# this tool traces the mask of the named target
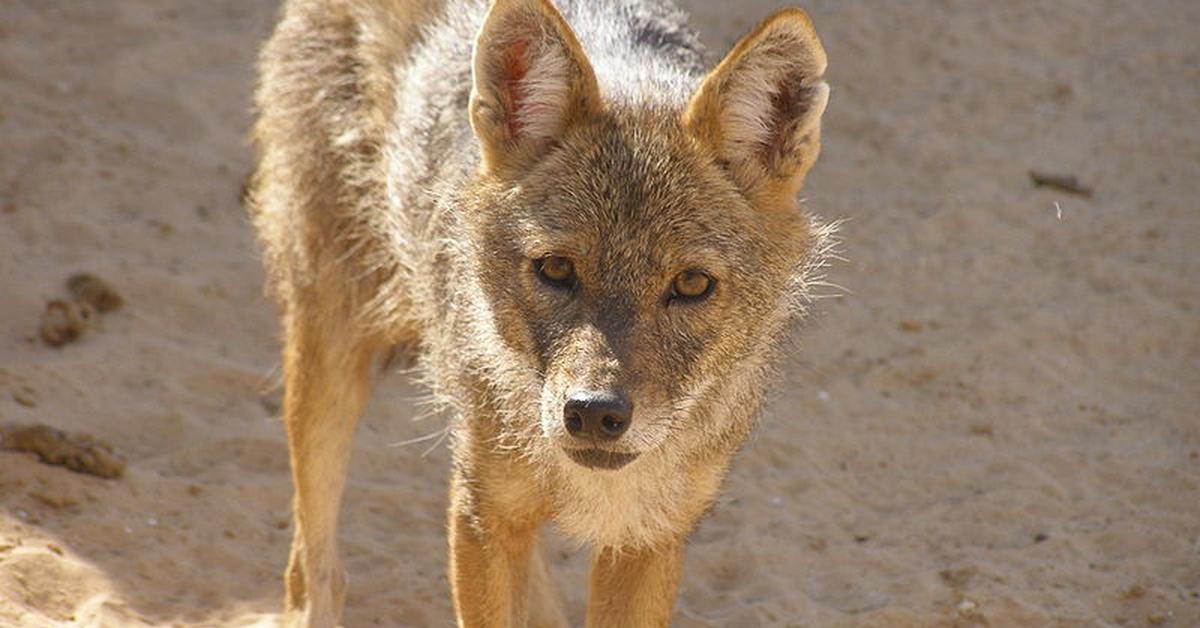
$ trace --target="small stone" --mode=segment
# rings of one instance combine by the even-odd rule
[[[282,400],[280,395],[277,393],[270,394],[261,396],[259,400],[261,405],[268,415],[273,416],[277,416],[280,412]]]
[[[25,386],[12,393],[12,398],[19,404],[25,407],[36,407],[37,403],[37,398],[33,389],[29,387]]]
[[[49,346],[57,348],[79,339],[86,330],[94,323],[95,311],[91,305],[81,302],[70,302],[56,299],[48,302],[42,316],[39,334],[42,340]]]
[[[1060,82],[1055,85],[1053,90],[1052,95],[1055,100],[1066,100],[1072,97],[1074,93],[1074,89],[1071,83],[1065,82]]]
[[[952,569],[944,569],[939,571],[939,575],[946,584],[952,587],[960,588],[966,586],[976,574],[975,568],[969,566]]]
[[[983,424],[970,426],[970,434],[976,436],[983,436],[990,437],[994,435],[994,431],[991,425]]]
[[[29,497],[53,509],[63,509],[72,507],[78,505],[78,500],[69,496],[64,496],[54,495],[38,491],[33,491],[29,493]]]
[[[0,448],[34,454],[45,464],[65,467],[73,471],[110,479],[120,477],[125,470],[125,462],[108,443],[85,434],[70,435],[45,425],[32,425],[7,429],[0,436]]]
[[[124,303],[124,299],[105,281],[94,275],[87,273],[78,273],[69,277],[67,281],[67,288],[77,300],[86,303],[99,312],[108,312],[120,308]]]
[[[1122,597],[1129,599],[1139,599],[1145,596],[1147,589],[1140,583],[1136,583],[1131,585],[1122,591],[1121,592]]]

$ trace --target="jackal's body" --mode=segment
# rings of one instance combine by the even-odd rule
[[[296,488],[296,540],[288,573],[288,605],[296,619],[318,626],[334,623],[343,593],[335,547],[336,517],[354,423],[368,395],[373,356],[399,344],[412,349],[436,402],[452,416],[451,573],[460,625],[561,625],[562,619],[537,553],[536,530],[547,519],[597,550],[588,625],[664,625],[670,615],[683,540],[714,499],[731,457],[758,416],[776,344],[803,311],[807,285],[824,254],[823,235],[793,198],[818,152],[820,114],[825,104],[824,55],[803,12],[782,12],[749,36],[707,77],[698,42],[677,10],[641,1],[562,2],[560,14],[544,0],[463,1],[293,0],[261,58],[254,212],[285,323],[285,408]],[[606,434],[582,422],[604,400]],[[549,259],[571,274],[552,280],[542,267]]]

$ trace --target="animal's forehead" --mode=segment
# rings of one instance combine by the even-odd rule
[[[681,249],[715,254],[728,247],[725,235],[736,229],[733,188],[673,122],[642,113],[640,119],[614,119],[570,136],[539,171],[535,183],[527,188],[531,197],[524,220],[542,239],[564,241],[563,246],[657,257]]]

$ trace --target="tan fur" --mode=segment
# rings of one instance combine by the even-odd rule
[[[798,192],[819,148],[819,121],[828,100],[828,88],[822,79],[827,63],[825,53],[806,14],[798,9],[781,11],[743,38],[703,83],[685,113],[685,123],[724,160],[733,164],[735,175],[748,187],[762,186],[771,194],[790,198]],[[785,106],[802,106],[806,115],[794,117],[786,128],[776,128],[779,123],[761,114],[787,87],[797,91]],[[797,58],[797,50],[804,52]]]
[[[825,56],[806,16],[796,9],[779,13],[742,40],[711,74],[701,76],[694,41],[669,10],[639,5],[636,23],[577,7],[574,14],[600,25],[583,43],[548,0],[498,0],[486,10],[471,0],[291,0],[261,57],[255,138],[259,158],[250,200],[283,321],[284,408],[295,490],[295,537],[286,574],[286,618],[297,626],[336,626],[346,586],[336,550],[337,518],[355,424],[370,394],[373,363],[399,345],[410,349],[438,407],[450,415],[454,462],[449,506],[450,578],[459,626],[566,626],[537,538],[546,520],[594,548],[587,626],[666,626],[670,620],[686,537],[714,501],[730,461],[757,419],[779,343],[803,312],[829,246],[828,231],[797,207],[794,196],[819,151],[819,120],[827,99]],[[617,392],[632,400],[632,426],[612,443],[581,439],[564,428],[564,401],[579,391]],[[673,276],[697,268],[715,278],[712,293],[693,303],[670,295]],[[537,276],[536,262],[549,254],[573,259],[576,278],[570,288],[550,287]],[[623,460],[615,471],[585,466],[566,451]]]
[[[492,5],[474,47],[474,89],[469,107],[472,127],[480,139],[484,169],[495,172],[524,167],[573,121],[594,113],[599,106],[600,98],[595,77],[578,41],[559,13],[547,2],[528,2],[500,0]],[[510,81],[500,75],[506,71],[519,70],[520,80]],[[542,37],[548,27],[556,36]]]

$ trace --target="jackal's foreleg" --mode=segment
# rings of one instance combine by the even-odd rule
[[[337,519],[356,423],[368,399],[373,345],[355,337],[348,320],[326,311],[317,316],[299,308],[289,313],[286,323],[284,419],[287,431],[294,488],[294,538],[286,574],[286,607],[289,623],[312,628],[326,628],[338,625],[346,582],[337,553]]]
[[[468,481],[460,470],[456,470],[452,481],[450,515],[450,576],[456,613],[460,628],[562,628],[567,624],[542,556],[539,535],[542,520],[537,516],[514,517],[503,514],[506,510],[492,507],[487,501],[497,496],[489,494],[486,481]]]
[[[586,627],[601,628],[616,626],[631,628],[664,628],[669,625],[681,571],[683,543],[679,541],[652,548],[640,549],[619,549],[605,548],[596,551],[593,557],[589,581],[589,595]]]

